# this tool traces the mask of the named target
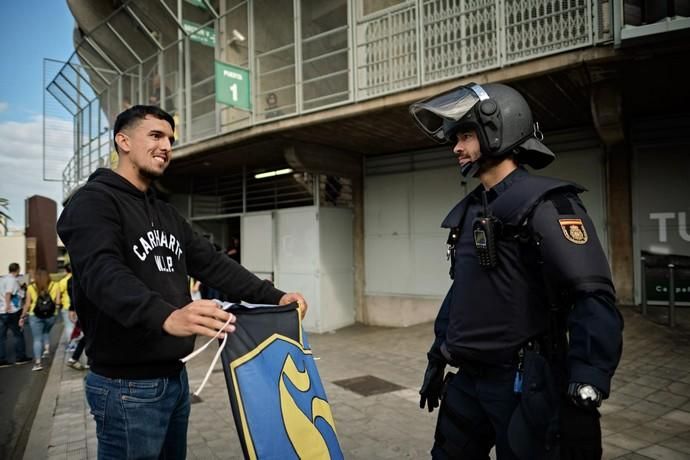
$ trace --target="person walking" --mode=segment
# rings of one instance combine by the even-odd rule
[[[22,364],[30,362],[31,358],[26,355],[25,343],[23,331],[19,325],[22,308],[20,289],[18,279],[20,268],[18,263],[11,263],[8,268],[9,273],[0,279],[0,367],[5,367],[13,364],[7,361],[7,332],[11,330],[14,340],[15,364]]]
[[[19,325],[23,327],[28,317],[33,339],[33,346],[34,362],[33,371],[43,370],[42,359],[50,356],[50,332],[56,321],[59,312],[57,306],[60,302],[60,289],[56,282],[51,281],[49,273],[44,268],[39,268],[35,274],[35,281],[28,286],[25,302]]]
[[[66,347],[66,351],[74,351],[74,347],[70,339],[74,328],[74,322],[70,319],[71,303],[70,292],[72,272],[69,262],[64,268],[66,272],[65,276],[58,281],[60,292],[60,299],[61,303],[60,307],[61,317],[63,324],[63,331],[65,339],[67,343]]]

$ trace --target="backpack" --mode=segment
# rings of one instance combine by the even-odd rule
[[[56,309],[56,304],[50,296],[49,292],[44,292],[46,293],[39,294],[34,308],[33,312],[36,317],[40,319],[46,319],[51,317],[55,315]]]

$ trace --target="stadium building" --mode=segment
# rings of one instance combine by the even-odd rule
[[[239,238],[242,263],[262,277],[272,279],[283,289],[302,291],[312,304],[305,326],[318,333],[358,322],[375,325],[404,326],[433,319],[449,284],[444,231],[439,226],[447,211],[477,183],[462,181],[449,146],[435,144],[416,129],[407,111],[410,103],[464,83],[509,82],[526,97],[557,160],[540,173],[579,182],[590,190],[583,198],[608,253],[621,304],[641,302],[641,256],[646,252],[690,257],[690,86],[686,82],[690,64],[690,1],[675,0],[67,0],[76,22],[75,52],[45,88],[74,118],[74,154],[63,173],[65,199],[86,180],[94,169],[113,164],[112,124],[117,113],[132,104],[157,104],[175,115],[178,125],[174,159],[158,189],[198,230],[222,248]],[[689,276],[679,273],[675,282],[680,302],[690,295]],[[663,279],[656,285],[647,284],[647,295],[665,286]]]

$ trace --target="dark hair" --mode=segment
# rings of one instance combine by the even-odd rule
[[[20,268],[19,264],[17,263],[11,263],[8,268],[8,270],[10,273],[19,272]]]
[[[113,138],[117,151],[117,144],[115,141],[115,137],[119,132],[128,127],[133,126],[150,115],[154,117],[168,122],[174,132],[175,126],[175,122],[172,116],[157,106],[149,105],[135,105],[125,110],[118,115],[114,124],[113,133]]]

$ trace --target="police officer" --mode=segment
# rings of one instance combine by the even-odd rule
[[[513,88],[500,84],[469,84],[412,105],[409,109],[417,125],[436,142],[452,143],[463,177],[477,177],[481,184],[451,210],[442,225],[450,230],[448,239],[452,284],[443,302],[434,326],[436,338],[428,354],[428,365],[421,390],[420,406],[432,411],[440,405],[432,457],[438,459],[487,459],[494,445],[499,459],[599,459],[602,453],[598,406],[609,394],[611,381],[622,351],[622,319],[615,305],[615,293],[608,264],[593,225],[577,195],[585,189],[573,183],[529,174],[523,164],[538,169],[547,166],[556,156],[541,142],[543,137],[524,98]],[[444,374],[447,365],[459,368],[457,373]]]

